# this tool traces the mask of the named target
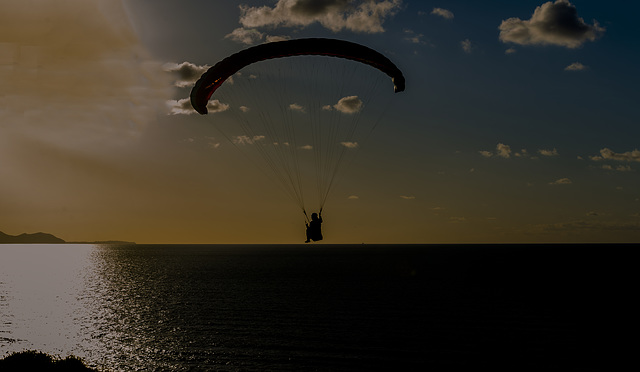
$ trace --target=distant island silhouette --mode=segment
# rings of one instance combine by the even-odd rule
[[[97,241],[75,242],[68,242],[51,234],[41,232],[28,234],[27,232],[19,235],[9,235],[0,231],[0,244],[76,244],[135,244],[135,242],[121,241],[112,240],[108,241]]]

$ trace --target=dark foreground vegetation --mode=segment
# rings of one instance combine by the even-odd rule
[[[70,356],[64,359],[60,359],[44,353],[35,351],[23,351],[6,356],[4,359],[0,359],[0,371],[4,372],[25,371],[58,372],[98,372],[97,370],[87,367],[78,357]]]

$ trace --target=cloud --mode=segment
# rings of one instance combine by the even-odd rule
[[[522,20],[518,18],[510,18],[503,21],[499,27],[500,31],[499,39],[503,42],[508,42],[523,45],[555,45],[570,48],[576,48],[588,41],[594,41],[604,33],[605,29],[595,21],[591,26],[578,16],[576,7],[567,0],[557,0],[553,2],[547,2],[537,7],[529,20]]]
[[[551,185],[565,185],[572,184],[572,181],[568,178],[562,178],[555,181],[548,183]]]
[[[358,142],[341,142],[341,145],[349,149],[354,149],[359,147],[359,146]]]
[[[304,113],[306,112],[304,107],[296,103],[292,103],[294,104],[290,104],[289,107],[290,110],[299,112]]]
[[[628,165],[618,165],[618,166],[614,168],[613,166],[606,164],[601,166],[602,169],[610,171],[614,171],[612,170],[623,172],[632,171],[632,168]]]
[[[333,105],[333,108],[340,112],[347,114],[351,114],[359,112],[363,106],[363,102],[356,96],[348,96],[340,99],[337,104]]]
[[[163,67],[165,71],[175,74],[177,77],[175,84],[175,86],[180,87],[186,87],[194,85],[196,81],[200,78],[200,76],[208,70],[210,66],[206,65],[202,66],[199,66],[189,62],[184,62],[179,64],[173,63],[169,63],[164,65]]]
[[[434,8],[431,13],[431,14],[439,16],[449,20],[454,18],[454,13],[446,9],[440,8]]]
[[[514,48],[507,48],[509,49],[505,50],[505,54],[513,54],[517,52],[518,51]]]
[[[414,44],[419,44],[423,45],[428,44],[423,40],[424,36],[423,34],[417,34],[413,31],[409,29],[405,29],[404,32],[406,36],[405,36],[404,40],[406,40]]]
[[[365,33],[379,33],[384,31],[383,24],[386,19],[396,13],[400,8],[402,0],[278,0],[275,6],[252,7],[245,5],[240,5],[240,22],[244,27],[251,28],[274,26],[297,27],[304,27],[317,23],[335,32],[346,30]]]
[[[359,196],[355,195],[352,195],[348,196],[348,199],[351,200],[355,200],[359,199]]]
[[[564,71],[583,71],[588,69],[588,66],[586,66],[583,64],[579,62],[575,62],[565,67]]]
[[[417,198],[415,196],[411,196],[401,195],[400,198],[407,200],[412,200]]]
[[[256,44],[260,42],[265,38],[265,34],[254,29],[248,29],[240,27],[235,29],[224,37],[237,42],[249,45]]]
[[[478,152],[480,153],[480,154],[485,157],[489,158],[493,156],[493,153],[489,151],[483,150],[482,150]]]
[[[504,158],[509,158],[511,153],[511,149],[510,146],[500,143],[496,146],[496,155]]]
[[[461,46],[464,52],[465,51],[467,53],[471,53],[472,51],[472,44],[470,40],[468,39],[464,39],[466,40],[461,41]]]
[[[312,150],[313,148],[313,146],[311,145],[305,145],[298,147],[303,150]]]
[[[549,157],[553,156],[557,156],[558,154],[557,150],[555,148],[551,150],[545,149],[540,149],[539,148],[538,153],[544,156],[549,156]]]
[[[269,42],[274,42],[287,40],[290,38],[287,36],[283,36],[269,35],[259,31],[255,29],[247,28],[240,27],[235,29],[230,33],[224,36],[225,38],[233,40],[233,41],[248,45],[258,44],[264,41]]]
[[[636,162],[640,162],[640,151],[636,149],[632,151],[621,153],[616,153],[608,148],[604,148],[600,150],[600,156],[591,156],[590,159],[594,161],[611,160],[619,161]]]
[[[169,115],[189,115],[197,113],[192,107],[189,97],[184,99],[176,100],[167,100],[166,104],[169,109]],[[222,103],[218,100],[212,100],[208,102],[207,107],[210,113],[216,113],[225,111],[229,109],[229,104]]]
[[[251,137],[244,135],[239,135],[241,136],[236,136],[233,140],[234,145],[235,144],[248,145],[254,144],[259,141],[261,141],[265,139],[265,135],[256,135],[252,137]]]

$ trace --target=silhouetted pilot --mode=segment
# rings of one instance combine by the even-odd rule
[[[306,232],[307,240],[304,242],[307,243],[311,241],[318,241],[323,239],[321,229],[322,217],[316,213],[312,213],[311,217],[311,221],[309,223],[305,223],[306,227]]]

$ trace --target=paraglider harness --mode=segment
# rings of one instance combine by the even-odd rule
[[[313,218],[309,219],[308,214],[307,216],[306,210],[303,209],[303,213],[305,217],[306,235],[306,239],[305,243],[311,242],[311,240],[315,241],[319,241],[323,239],[321,228],[322,219],[321,215],[322,211],[321,207],[318,214],[318,218]],[[314,212],[312,216],[316,215]]]

